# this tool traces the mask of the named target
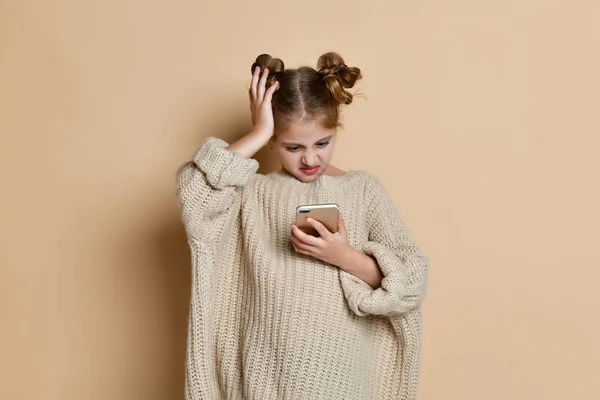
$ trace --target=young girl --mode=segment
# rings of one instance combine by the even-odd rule
[[[193,271],[187,354],[186,399],[378,399],[415,399],[419,372],[421,327],[420,305],[424,296],[428,262],[397,214],[382,184],[371,174],[359,170],[345,172],[330,164],[337,135],[339,105],[352,103],[353,95],[348,91],[362,75],[360,69],[347,66],[336,52],[321,55],[316,68],[285,69],[282,61],[263,54],[254,62],[250,94],[253,130],[232,145],[213,137],[206,139],[189,162],[179,170],[177,190],[192,256]],[[308,235],[293,225],[297,205],[337,203],[341,212],[338,231],[332,234],[319,221],[310,221],[320,236]],[[250,158],[268,143],[284,168],[268,175],[257,174],[258,162]]]

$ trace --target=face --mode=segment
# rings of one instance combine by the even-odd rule
[[[298,179],[304,182],[311,182],[315,180],[325,172],[329,166],[333,153],[334,144],[336,133],[336,129],[326,129],[318,122],[310,119],[309,121],[293,124],[286,130],[278,133],[273,139],[273,148],[278,156],[283,168]]]

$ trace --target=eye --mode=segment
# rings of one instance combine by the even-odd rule
[[[287,150],[291,152],[295,152],[299,151],[300,147],[296,146],[292,146],[294,147],[287,147]]]
[[[317,144],[317,147],[322,148],[326,147],[330,142],[329,141],[327,142],[322,142]]]

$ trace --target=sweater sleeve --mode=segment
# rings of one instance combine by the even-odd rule
[[[367,184],[368,214],[368,239],[363,245],[362,251],[376,260],[383,274],[383,279],[379,288],[375,289],[357,277],[341,270],[341,277],[343,290],[350,308],[356,315],[363,316],[368,314],[392,316],[406,313],[419,307],[425,295],[428,269],[428,259],[417,245],[397,212],[384,187],[378,179],[372,176]]]
[[[251,181],[258,169],[258,162],[226,149],[229,143],[217,138],[209,137],[201,145],[194,154],[192,161],[185,164],[180,168],[177,174],[177,194],[184,224],[189,238],[195,240],[201,237],[210,230],[213,221],[222,214],[233,209],[241,200],[241,189]]]

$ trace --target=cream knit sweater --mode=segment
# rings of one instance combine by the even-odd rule
[[[177,190],[192,256],[192,287],[187,346],[186,379],[186,399],[242,399],[259,400],[282,399],[416,399],[419,371],[421,327],[420,305],[424,295],[428,263],[396,212],[382,185],[374,176],[362,171],[350,171],[341,177],[321,176],[313,183],[303,183],[285,171],[263,175],[257,174],[258,162],[226,150],[227,142],[209,137],[194,154],[193,161],[179,169]],[[374,290],[362,280],[320,260],[296,253],[290,240],[290,224],[294,222],[296,205],[337,202],[343,215],[351,245],[376,259],[384,275],[380,288]]]

